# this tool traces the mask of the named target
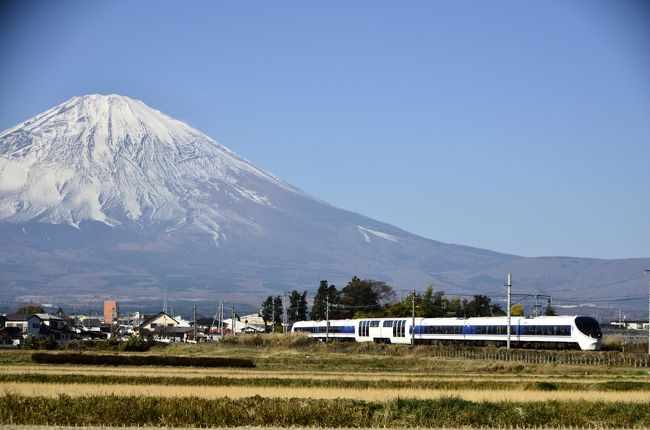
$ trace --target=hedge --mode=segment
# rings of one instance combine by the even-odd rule
[[[151,355],[124,355],[65,353],[39,353],[32,353],[32,360],[37,363],[54,364],[108,365],[121,366],[139,366],[143,365],[162,366],[181,366],[204,367],[238,367],[249,368],[256,367],[252,360],[237,358],[209,357],[173,356]]]

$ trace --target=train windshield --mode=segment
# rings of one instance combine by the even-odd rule
[[[597,339],[602,339],[602,332],[600,328],[599,324],[594,318],[588,317],[577,317],[575,321],[577,327],[579,331],[588,336]]]

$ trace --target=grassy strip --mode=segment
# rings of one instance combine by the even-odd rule
[[[650,403],[568,401],[534,402],[473,402],[451,397],[433,400],[399,399],[383,402],[368,402],[342,399],[328,400],[306,399],[275,399],[256,397],[238,399],[164,398],[128,396],[104,396],[70,397],[64,395],[54,398],[7,395],[0,398],[0,424],[39,425],[123,426],[228,427],[242,426],[315,427],[389,427],[396,428],[433,427],[530,427],[561,428],[566,427],[595,428],[648,428],[650,424]]]
[[[0,382],[19,382],[53,384],[68,384],[72,383],[112,385],[116,384],[176,386],[246,386],[250,387],[317,388],[389,389],[413,389],[458,390],[468,389],[479,390],[517,390],[550,391],[562,390],[579,391],[650,391],[650,382],[633,381],[577,382],[520,381],[474,380],[470,379],[464,380],[445,381],[408,379],[402,380],[381,379],[371,380],[356,380],[297,378],[256,377],[236,378],[221,376],[190,377],[172,376],[95,375],[85,374],[67,374],[63,375],[32,373],[22,374],[0,374]]]
[[[126,365],[130,366],[139,365],[174,366],[215,367],[242,367],[246,368],[255,367],[251,359],[195,356],[191,357],[187,356],[140,355],[91,354],[69,353],[33,353],[31,358],[35,363],[54,364],[71,364],[94,365]]]

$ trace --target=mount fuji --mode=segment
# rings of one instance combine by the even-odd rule
[[[631,278],[650,265],[650,259],[603,260],[560,257],[527,258],[425,239],[379,221],[329,205],[257,167],[199,131],[134,99],[117,95],[91,95],[74,98],[0,133],[0,302],[94,303],[102,299],[119,297],[122,302],[159,302],[164,287],[172,298],[192,300],[223,299],[258,305],[269,294],[295,288],[314,290],[322,278],[341,286],[353,276],[385,280],[398,290],[422,287],[431,283],[451,294],[477,294],[501,289],[506,272],[511,272],[527,292],[544,294],[548,289],[573,297],[580,288]],[[643,279],[634,278],[621,285],[633,290],[645,288]]]

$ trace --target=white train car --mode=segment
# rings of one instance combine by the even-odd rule
[[[488,317],[461,319],[457,318],[418,318],[413,329],[413,318],[370,318],[364,319],[330,320],[328,328],[326,321],[307,321],[295,322],[291,331],[308,333],[310,337],[323,340],[327,339],[349,341],[401,344],[410,344],[412,340],[417,344],[437,342],[462,342],[480,345],[488,343],[502,345],[507,342],[507,317]],[[598,323],[594,318],[586,316],[544,316],[535,318],[511,317],[511,332],[510,339],[513,347],[571,348],[576,346],[583,350],[596,350],[601,348],[602,332]]]

